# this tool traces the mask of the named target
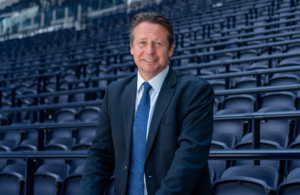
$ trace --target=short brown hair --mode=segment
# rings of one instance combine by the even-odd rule
[[[147,22],[155,24],[159,24],[163,26],[168,30],[168,34],[167,38],[169,43],[169,48],[171,48],[171,46],[174,42],[174,35],[173,28],[169,20],[164,16],[160,14],[153,12],[143,12],[136,14],[132,19],[130,25],[130,32],[129,36],[130,40],[130,43],[133,44],[133,42],[135,34],[135,27],[141,23],[143,22]]]

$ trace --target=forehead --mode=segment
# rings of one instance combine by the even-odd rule
[[[135,40],[140,39],[144,39],[153,38],[163,40],[167,40],[168,31],[167,31],[166,27],[165,27],[160,24],[156,24],[147,22],[143,22],[136,26],[135,31]]]

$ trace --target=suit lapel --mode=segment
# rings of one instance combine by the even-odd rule
[[[150,125],[147,141],[146,145],[145,158],[145,162],[146,162],[149,155],[157,134],[161,120],[172,98],[175,91],[175,89],[171,88],[172,86],[176,84],[176,75],[174,71],[170,67],[169,71],[162,86],[156,102],[152,118]]]
[[[136,96],[137,84],[137,77],[135,77],[132,81],[132,82],[127,85],[126,84],[123,100],[123,114],[125,131],[126,139],[126,147],[128,154],[130,154],[131,148],[131,142],[133,123],[134,119],[135,107]]]

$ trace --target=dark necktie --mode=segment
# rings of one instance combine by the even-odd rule
[[[134,120],[132,138],[131,155],[130,168],[128,188],[128,195],[144,195],[144,165],[145,155],[146,141],[147,125],[149,116],[150,106],[150,99],[149,92],[152,87],[148,82],[144,82],[144,91],[142,97],[138,106],[136,112]]]

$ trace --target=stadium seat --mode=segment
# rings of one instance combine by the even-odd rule
[[[92,137],[86,137],[82,139],[81,138],[80,142],[73,147],[72,148],[71,150],[74,151],[86,151],[91,147],[93,139],[95,139]],[[74,160],[70,160],[69,164],[70,162],[71,172],[72,172],[80,166],[80,165],[84,165],[86,161],[86,159],[72,159]]]
[[[279,176],[277,171],[275,168],[262,166],[255,166],[249,165],[247,166],[231,167],[224,171],[222,178],[215,181],[213,185],[216,195],[243,194],[255,194],[257,195],[274,194],[277,188]]]
[[[213,183],[215,179],[215,175],[214,170],[213,168],[209,166],[209,171],[210,179],[211,183]]]
[[[299,193],[300,189],[300,168],[297,168],[295,169],[289,173],[285,181],[280,184],[277,190],[277,191],[276,195],[295,195]]]
[[[266,120],[261,120],[260,123],[260,131],[263,132],[284,132],[288,135],[291,135],[290,131],[291,127],[291,120],[289,119],[270,119]],[[267,107],[259,109],[258,112],[271,112],[286,111],[290,111],[297,110],[293,107],[289,107],[274,106],[270,107]],[[275,104],[273,105],[277,105],[279,104]]]
[[[277,145],[278,143],[278,148],[286,149],[288,146],[289,140],[288,135],[284,132],[279,132],[273,131],[275,132],[269,131],[270,132],[266,131],[268,132],[261,132],[260,134],[260,138],[261,142],[266,144],[267,146],[269,142],[271,145],[273,141],[274,142],[276,142],[273,144]],[[248,133],[243,137],[241,142],[246,143],[248,142],[251,143],[253,138],[253,134],[252,133]]]
[[[235,146],[236,142],[236,137],[232,134],[224,132],[214,132],[213,135],[211,145],[211,149],[219,149],[217,148],[221,146],[220,150],[221,149],[226,149],[233,148]]]
[[[287,160],[285,163],[285,175],[287,176],[290,172],[299,167],[300,167],[300,160]],[[300,135],[298,135],[295,141],[290,144],[288,148],[291,149],[299,149],[300,147]]]
[[[227,160],[208,160],[208,164],[210,168],[211,167],[214,171],[214,179],[219,179],[228,165],[229,164]],[[220,149],[219,147],[218,149]]]
[[[5,131],[7,132],[2,132],[2,140],[14,140],[18,145],[21,142],[22,136],[20,132],[18,131],[9,131],[11,132]],[[25,123],[13,123],[12,126],[23,125],[27,123]]]
[[[23,193],[23,189],[25,180],[24,176],[17,172],[8,170],[6,172],[5,170],[2,172],[0,172],[0,186],[1,190],[0,191],[0,195],[20,195]]]
[[[255,88],[257,85],[256,78],[252,77],[243,77],[239,79],[238,79],[236,83],[236,87],[237,89],[248,88]]]
[[[84,108],[79,112],[78,117],[82,122],[89,121],[87,120],[91,121],[91,119],[95,120],[95,121],[99,119],[100,112],[100,108],[96,107],[86,107]]]
[[[51,139],[47,145],[46,144],[45,149],[48,148],[54,148],[58,149],[59,148],[64,151],[70,150],[75,144],[75,138],[69,137],[58,137],[60,138],[55,138]]]
[[[88,138],[92,137],[93,138],[95,136],[96,130],[98,128],[94,127],[86,127],[84,128],[78,128],[76,132],[75,133],[75,137],[78,144],[83,138]],[[93,118],[89,120],[84,121],[87,122],[98,122],[98,118]]]
[[[67,103],[69,102],[69,95],[60,95],[60,96],[53,98],[53,102],[54,101],[53,103]],[[61,86],[60,86],[59,90],[61,91],[65,91],[69,90],[69,87],[65,86],[67,85],[63,85]]]
[[[84,93],[77,93],[73,95],[73,98],[72,102],[82,102],[86,100],[85,97],[86,99],[86,94]],[[77,89],[82,89],[86,88],[86,87],[85,83],[80,83],[74,88]],[[78,110],[78,108],[74,108],[76,109],[77,112]]]
[[[254,97],[250,95],[233,95],[235,96],[230,96],[224,99],[223,101],[222,108],[225,109],[235,109],[237,108],[247,110],[252,112],[254,111],[255,101],[256,101]]]
[[[248,123],[244,123],[246,122],[243,120],[231,120],[227,121],[214,121],[214,127],[213,132],[216,133],[228,133],[234,135],[237,142],[239,142],[244,134],[244,127],[248,132]],[[249,110],[241,109],[225,109],[217,112],[216,115],[233,114],[241,113],[245,113],[249,112]]]
[[[12,151],[37,151],[37,139],[27,139],[25,140],[24,140],[17,146],[12,149]],[[24,164],[26,163],[25,159],[15,159],[10,161],[11,164],[20,164],[24,163]]]
[[[54,117],[54,121],[58,123],[62,121],[65,121],[75,119],[77,118],[77,114],[75,110],[70,108],[64,108],[56,112]]]
[[[0,116],[0,126],[3,125],[9,124],[8,123],[7,117],[8,119],[11,114],[5,113],[1,113]],[[8,101],[4,99],[2,99],[2,101],[1,108],[3,109],[7,109],[11,108],[11,101]]]
[[[219,110],[220,102],[216,99],[215,98],[213,112],[214,114]]]
[[[69,138],[73,137],[73,136],[75,129],[69,128],[60,128],[56,129],[50,129],[48,132],[49,136],[48,134],[48,141],[52,140],[50,139],[59,138]],[[64,124],[62,123],[72,123],[76,122],[75,123],[79,122],[79,119],[70,119],[68,120],[63,120],[58,123]]]
[[[13,151],[26,151],[30,150],[35,151],[37,150],[37,139],[26,139],[24,140],[17,146],[13,148]]]
[[[280,63],[276,66],[281,68],[284,67],[288,67],[299,66],[300,62],[300,58],[297,56],[292,56],[294,57],[290,57],[279,62]],[[285,72],[287,73],[298,76],[300,76],[300,72],[298,71],[294,71],[292,72]]]
[[[265,95],[262,96],[262,108],[267,107],[274,107],[274,105],[278,105],[281,107],[296,107],[297,103],[297,99],[295,95],[291,92],[277,92],[275,93],[269,93]]]
[[[69,166],[65,164],[48,164],[44,165],[41,165],[37,170],[35,173],[34,180],[34,194],[37,195],[54,195],[59,194],[63,181],[67,176],[69,173]]]
[[[81,165],[71,174],[66,177],[63,184],[61,192],[61,195],[77,195],[79,191],[80,183],[81,178],[84,171],[84,165]]]
[[[296,84],[300,83],[299,82],[299,77],[296,75],[294,75],[286,73],[278,73],[276,74],[275,74],[270,78],[269,83],[270,86],[289,85]]]
[[[279,149],[286,148],[288,143],[288,137],[286,133],[284,132],[261,132],[260,147],[262,149]],[[252,142],[253,137],[252,133],[248,133],[242,138],[241,142],[236,145],[234,149],[253,149]],[[280,161],[278,160],[261,160],[260,163],[261,165],[265,166],[274,167],[278,172],[280,169]],[[234,166],[251,165],[253,161],[249,160],[233,160],[231,165]]]
[[[12,140],[0,140],[0,152],[7,152],[13,150],[11,149],[17,145],[16,141]],[[8,161],[7,159],[0,159],[0,171],[4,169],[3,168],[7,165]]]
[[[208,82],[210,83],[214,90],[214,91],[225,90],[225,81],[215,80],[209,80]],[[215,96],[215,97],[218,101],[222,101],[223,100],[223,96]]]
[[[23,164],[11,164],[6,166],[3,170],[3,172],[15,172],[23,176],[25,176],[25,170],[26,166],[23,162]]]
[[[74,146],[75,142],[75,138],[55,138],[51,140],[50,141],[47,145],[44,146],[44,150],[42,151],[67,151],[71,149]],[[66,160],[64,159],[45,159],[43,160],[44,164],[65,164],[66,162]]]

